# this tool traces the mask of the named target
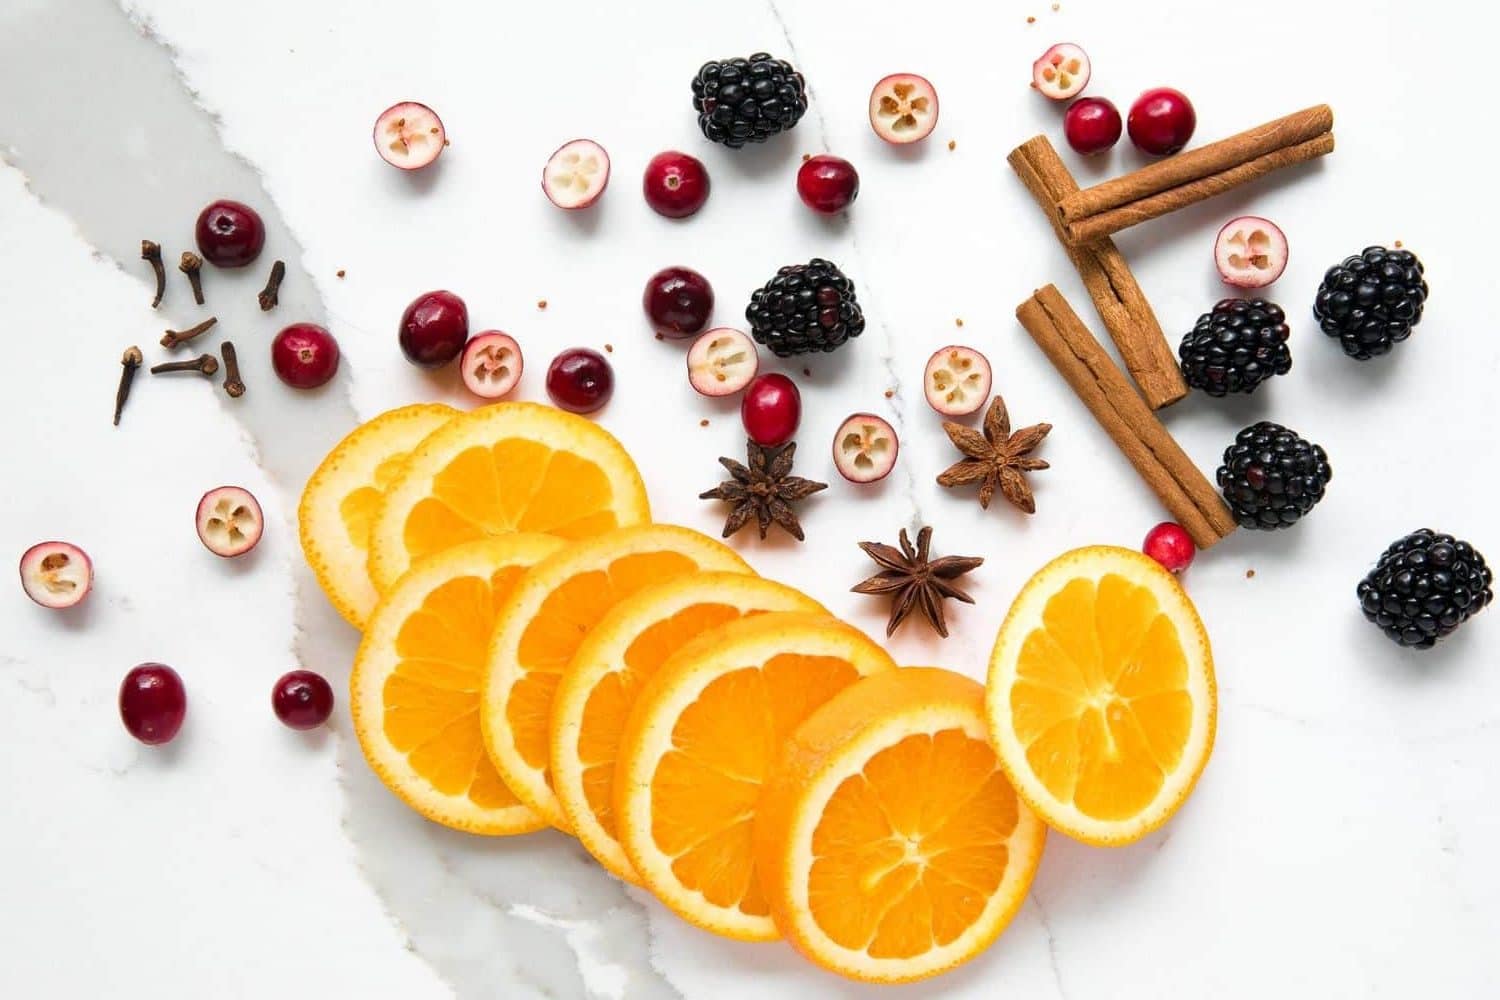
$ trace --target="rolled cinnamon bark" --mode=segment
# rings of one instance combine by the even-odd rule
[[[1043,287],[1016,309],[1018,319],[1154,493],[1200,549],[1209,548],[1236,529],[1236,520],[1215,489],[1147,407],[1054,285]]]
[[[1080,189],[1046,136],[1036,136],[1011,152],[1007,160],[1048,217],[1091,298],[1130,375],[1150,408],[1158,409],[1182,399],[1188,391],[1175,356],[1150,305],[1120,251],[1108,237],[1085,245],[1072,246],[1054,209],[1057,204]]]

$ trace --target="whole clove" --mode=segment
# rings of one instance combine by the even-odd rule
[[[179,270],[186,274],[190,283],[196,304],[202,305],[205,301],[202,288],[201,273],[203,259],[198,255],[190,251],[184,251],[181,256],[179,264]]]
[[[130,393],[133,381],[138,370],[143,365],[143,354],[138,346],[131,346],[125,350],[121,360],[122,371],[117,391],[113,419],[114,427],[119,425],[122,412]]]
[[[217,358],[211,354],[205,354],[193,360],[163,363],[152,367],[149,371],[154,375],[181,372],[194,372],[208,376],[216,374],[220,366]]]
[[[172,349],[199,336],[214,326],[217,321],[216,317],[210,317],[194,326],[182,331],[167,330],[159,343],[163,347]]]
[[[158,307],[164,295],[166,277],[163,264],[160,245],[150,240],[141,240],[141,258],[149,262],[153,269],[156,281],[156,288],[154,297],[151,303],[153,309]]]
[[[239,398],[245,393],[245,387],[240,374],[235,346],[229,341],[224,341],[221,345],[221,352],[223,359],[226,376],[223,384],[225,392],[232,398]]]
[[[285,266],[283,261],[277,259],[273,264],[266,286],[257,296],[261,311],[268,311],[276,306],[279,301],[279,288],[285,276]]]

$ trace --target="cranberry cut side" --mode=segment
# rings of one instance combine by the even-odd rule
[[[648,162],[643,179],[643,194],[649,206],[661,216],[677,219],[693,215],[706,203],[710,189],[709,176],[703,163],[695,157],[676,151],[668,151],[656,155]]]
[[[316,672],[298,669],[287,673],[278,679],[272,691],[273,712],[283,724],[294,730],[310,730],[322,725],[329,719],[334,706],[334,693],[328,681]]]
[[[1284,273],[1289,259],[1289,246],[1284,232],[1270,220],[1256,216],[1241,216],[1226,222],[1216,237],[1214,251],[1215,263],[1223,281],[1231,286],[1247,288],[1261,288],[1273,283]]]
[[[797,189],[802,201],[810,208],[821,214],[835,214],[844,210],[856,199],[859,189],[859,179],[857,171],[849,161],[830,155],[818,155],[807,160],[800,167],[797,176]]]
[[[899,450],[899,440],[893,427],[884,419],[871,413],[856,413],[847,418],[836,431],[833,444],[833,458],[836,468],[845,479],[856,484],[870,484],[884,479],[895,466]]]
[[[513,337],[500,331],[491,330],[479,333],[469,340],[464,350],[461,365],[463,382],[468,389],[477,396],[488,399],[501,398],[510,392],[520,380],[524,365],[520,347]]]
[[[63,541],[49,541],[33,545],[22,554],[19,567],[21,581],[25,594],[40,606],[55,610],[70,608],[82,602],[92,587],[93,569],[90,557],[78,546]]]
[[[216,267],[233,268],[248,266],[257,259],[264,246],[266,235],[264,224],[258,213],[249,206],[237,201],[222,199],[211,203],[202,210],[196,222],[195,237],[201,256]]]
[[[1132,142],[1142,151],[1152,155],[1169,155],[1182,149],[1191,138],[1196,126],[1196,113],[1189,99],[1180,91],[1170,88],[1155,88],[1140,95],[1131,107],[1127,121],[1127,128]]]
[[[711,286],[703,275],[691,269],[679,266],[666,268],[656,273],[648,280],[643,295],[643,307],[657,333],[669,338],[680,339],[696,335],[706,328],[714,306],[714,294]]]
[[[869,118],[872,128],[879,137],[888,143],[902,145],[918,142],[931,134],[937,124],[939,111],[938,99],[934,86],[921,75],[900,73],[887,76],[878,81],[872,91],[869,102]]]
[[[544,168],[542,187],[547,198],[557,207],[567,210],[582,209],[594,204],[607,188],[610,172],[610,158],[602,146],[589,139],[575,139],[563,145],[550,157]]]
[[[223,486],[209,491],[200,499],[195,516],[197,533],[204,546],[220,557],[233,558],[253,550],[261,538],[264,528],[264,519],[262,509],[253,494],[241,487]]]
[[[467,309],[463,299],[450,291],[436,290],[422,294],[412,301],[403,313],[398,330],[398,337],[401,349],[408,360],[419,367],[434,369],[453,361],[463,350],[468,339],[469,323]]]
[[[296,389],[312,389],[324,385],[336,375],[341,354],[336,341],[326,328],[310,323],[297,323],[284,328],[274,338],[271,347],[271,359],[273,370],[284,384]]]
[[[1111,149],[1121,136],[1123,128],[1121,115],[1113,103],[1103,98],[1089,97],[1079,99],[1069,106],[1064,118],[1064,131],[1067,142],[1074,151],[1082,155],[1092,155]]]
[[[742,422],[748,437],[761,447],[779,447],[792,439],[800,423],[801,409],[800,391],[791,379],[779,373],[757,376],[746,389],[741,406]]]
[[[556,356],[549,366],[546,377],[546,390],[553,403],[561,409],[580,414],[592,413],[603,407],[613,395],[614,379],[612,367],[604,356],[598,352],[587,348],[572,348]]]
[[[1059,43],[1050,47],[1033,65],[1033,87],[1052,100],[1066,100],[1082,92],[1089,80],[1091,72],[1090,60],[1082,48],[1073,43]]]
[[[119,710],[123,724],[132,737],[147,745],[159,745],[169,742],[178,734],[186,713],[186,694],[181,678],[172,668],[160,663],[143,663],[128,672],[122,683],[119,694]]]
[[[442,121],[431,108],[418,102],[405,101],[394,105],[379,114],[373,132],[373,140],[378,153],[384,161],[403,170],[417,170],[434,162],[447,145],[446,134]]]

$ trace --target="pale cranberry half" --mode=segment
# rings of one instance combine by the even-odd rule
[[[220,557],[230,558],[245,554],[257,545],[263,533],[264,521],[262,510],[257,500],[249,491],[237,486],[221,486],[204,494],[198,505],[195,518],[198,536],[207,549]]]
[[[886,76],[878,82],[872,90],[869,102],[869,118],[872,128],[881,139],[893,144],[911,144],[926,138],[935,128],[938,121],[939,109],[938,98],[934,86],[925,78],[915,74],[900,73]]]
[[[1289,248],[1285,234],[1276,224],[1262,217],[1242,216],[1231,220],[1223,226],[1216,237],[1214,249],[1215,264],[1224,282],[1234,287],[1259,288],[1271,284],[1281,276],[1289,261]]]
[[[93,575],[92,561],[82,549],[71,543],[59,541],[47,541],[33,545],[22,554],[19,566],[21,582],[26,595],[41,607],[57,610],[69,608],[80,603],[91,590]]]
[[[696,339],[686,355],[690,384],[699,393],[712,398],[730,395],[743,389],[757,374],[759,361],[756,345],[746,333],[729,327],[721,327],[706,331]]]
[[[935,411],[945,416],[960,416],[970,414],[983,407],[989,398],[993,375],[991,365],[983,354],[969,347],[950,345],[939,350],[930,357],[924,372],[923,382],[925,398]]]
[[[1089,80],[1091,69],[1089,58],[1082,48],[1073,43],[1059,43],[1050,47],[1033,65],[1033,86],[1046,97],[1055,100],[1066,100],[1076,96],[1083,91]]]
[[[373,132],[373,140],[378,153],[387,163],[404,170],[417,170],[434,162],[447,145],[446,134],[442,121],[432,109],[422,103],[407,101],[393,105],[378,116]]]
[[[602,146],[589,139],[575,139],[565,144],[552,154],[543,170],[542,187],[549,200],[558,207],[569,210],[583,209],[593,204],[605,190],[610,176],[610,158]]]
[[[833,440],[833,458],[836,468],[845,479],[855,484],[869,484],[885,478],[895,466],[899,450],[899,442],[896,432],[888,421],[876,415],[868,413],[856,413],[847,418],[839,427]]]
[[[503,332],[491,330],[478,333],[469,340],[464,349],[461,364],[462,378],[465,386],[478,397],[489,399],[500,398],[511,392],[519,381],[523,371],[523,357],[519,346],[513,337]]]

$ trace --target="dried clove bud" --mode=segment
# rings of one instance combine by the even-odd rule
[[[160,245],[150,240],[141,240],[141,258],[151,263],[156,279],[156,290],[151,305],[153,309],[158,307],[164,295],[166,277],[163,264]]]
[[[268,311],[276,306],[279,300],[279,288],[285,276],[285,266],[283,261],[277,259],[272,267],[266,286],[257,296],[261,311]]]
[[[221,345],[221,353],[223,358],[226,375],[224,386],[226,393],[232,398],[238,398],[244,394],[245,388],[239,370],[236,350],[231,341],[224,341]]]
[[[214,326],[217,322],[216,317],[210,317],[198,324],[183,331],[166,330],[160,342],[161,346],[172,349],[199,336]]]
[[[216,374],[219,369],[219,363],[216,357],[210,354],[205,354],[191,361],[170,362],[157,365],[151,368],[150,373],[154,375],[168,373],[193,371],[208,376]]]
[[[122,412],[129,395],[134,378],[138,370],[143,365],[143,354],[138,346],[130,346],[124,353],[121,360],[122,371],[117,391],[113,419],[114,426],[119,425]]]
[[[201,272],[203,261],[200,256],[189,251],[184,251],[180,257],[179,270],[186,274],[191,285],[196,304],[202,305],[205,301],[202,289]]]

